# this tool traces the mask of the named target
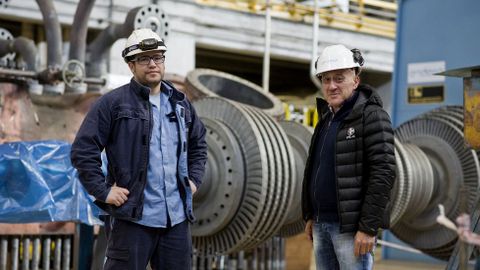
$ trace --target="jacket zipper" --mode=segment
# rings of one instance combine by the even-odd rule
[[[181,153],[183,150],[183,143],[181,138],[181,134],[182,130],[181,129],[180,122],[182,119],[179,114],[178,114],[176,109],[177,107],[177,103],[171,102],[172,110],[174,112],[177,119],[176,125],[177,131],[177,135],[178,145],[176,150],[177,158],[177,178],[180,179],[180,163],[179,160]],[[181,179],[184,183],[185,181],[185,179]]]
[[[337,173],[337,169],[336,162],[337,164],[336,156],[337,158],[336,151],[337,141],[338,131],[342,129],[343,127],[342,122],[340,122],[338,127],[336,131],[335,137],[334,150],[335,157],[334,158],[334,163],[335,179],[336,193],[337,209],[337,213],[339,221],[339,226],[340,232],[342,232],[341,225],[342,223],[339,206],[340,202],[339,195],[338,180]]]
[[[328,122],[326,131],[323,138],[322,146],[320,150],[320,154],[319,159],[322,155],[323,149],[326,138],[326,136],[329,130],[331,123],[332,119],[333,121],[333,115],[329,120]],[[319,167],[317,167],[314,183],[314,198],[315,202],[317,202],[316,193],[316,186],[319,169]],[[319,220],[318,219],[320,212],[318,205],[317,206],[317,211],[316,222],[318,223]]]
[[[183,148],[181,137],[181,133],[180,120],[181,122],[180,114],[179,116],[176,109],[177,107],[177,103],[171,102],[172,109],[176,116],[177,120],[176,126],[177,130],[177,138],[178,142],[177,151],[177,178],[180,179],[180,162],[179,161],[180,156],[183,149],[182,146]],[[181,179],[184,183],[185,181],[185,179]]]
[[[184,121],[185,128],[183,131],[187,130],[186,129],[186,125],[185,121],[186,115],[186,110],[187,109],[183,108],[183,118],[182,115],[178,115],[176,108],[177,108],[177,103],[171,102],[172,107],[173,111],[174,111],[177,118],[177,129],[178,137],[177,135],[178,140],[177,155],[177,179],[178,179],[182,180],[179,182],[182,182],[186,193],[189,186],[188,175],[183,179],[180,179],[180,160],[180,156],[184,150],[185,152],[186,150],[186,146],[182,140],[182,136],[181,134],[182,130],[181,126],[180,121]],[[192,219],[191,212],[188,206],[186,195],[185,196],[183,206],[187,219]],[[185,143],[187,141],[187,137],[185,137]],[[184,161],[188,164],[188,160]],[[185,133],[185,136],[189,135]],[[193,193],[192,195],[192,200],[193,198]]]
[[[144,165],[143,181],[143,183],[144,181],[142,190],[144,190],[146,185],[147,179],[147,173],[149,161],[149,159],[150,143],[152,135],[153,117],[152,111],[151,109],[152,103],[151,105],[149,101],[146,102],[147,106],[149,115],[148,132],[148,140],[146,143],[146,157],[145,159],[146,161]]]

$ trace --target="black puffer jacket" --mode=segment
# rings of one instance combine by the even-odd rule
[[[394,139],[390,117],[382,108],[382,101],[372,88],[366,85],[361,85],[354,91],[359,91],[359,95],[351,112],[339,126],[335,144],[336,156],[335,164],[336,174],[337,202],[341,232],[354,232],[358,230],[371,235],[376,235],[379,228],[388,228],[390,216],[390,193],[394,183],[395,177]],[[312,152],[315,147],[314,143],[321,126],[325,124],[329,111],[327,103],[322,99],[317,99],[317,108],[322,120],[316,126],[309,152],[305,170],[302,195],[302,209],[304,220],[313,219],[312,207],[307,190],[313,168],[311,160]]]

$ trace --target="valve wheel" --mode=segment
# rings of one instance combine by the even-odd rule
[[[0,40],[13,40],[14,38],[12,34],[6,29],[2,28],[0,28]],[[15,53],[9,53],[0,58],[0,65],[2,61],[3,62],[13,61],[15,58]],[[0,2],[1,4],[1,0]]]
[[[85,67],[80,61],[72,59],[73,60],[68,60],[64,65],[62,69],[62,79],[65,84],[70,87],[73,88],[77,87],[83,83],[85,76]]]

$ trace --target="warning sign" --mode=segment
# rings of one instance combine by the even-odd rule
[[[471,147],[476,149],[480,149],[480,77],[469,77],[464,79],[464,135],[467,142]]]
[[[444,85],[431,85],[429,86],[409,86],[408,91],[408,103],[414,104],[427,103],[442,103],[444,100]]]

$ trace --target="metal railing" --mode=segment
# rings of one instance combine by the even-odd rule
[[[46,270],[50,269],[57,270],[67,270],[71,269],[71,258],[72,254],[71,235],[0,235],[0,270],[5,270],[9,269],[16,270],[30,270],[28,269],[36,270],[41,269]]]
[[[397,3],[384,0],[350,0],[348,6],[348,13],[341,10],[335,0],[330,0],[331,4],[317,9],[320,19],[320,25],[340,29],[375,35],[392,38],[395,38],[396,30],[396,24],[395,24],[397,8]],[[281,18],[296,21],[310,23],[313,21],[314,7],[304,3],[286,0],[273,0],[268,2],[271,8],[271,16],[275,18]],[[263,14],[266,9],[266,5],[267,1],[263,0],[258,1],[252,0],[195,0],[198,4],[258,14]]]
[[[211,254],[207,255],[203,254],[199,254],[194,251],[193,257],[192,270],[215,270],[219,269],[238,270],[258,269],[265,270],[275,270],[286,269],[285,252],[285,238],[276,236],[269,239],[255,248],[247,251],[241,251],[230,254]]]

